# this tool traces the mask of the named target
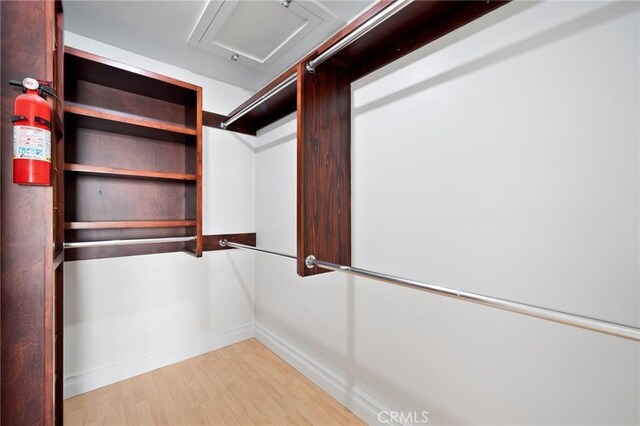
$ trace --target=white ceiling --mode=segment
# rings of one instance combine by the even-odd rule
[[[287,8],[278,0],[122,1],[65,0],[63,4],[65,15],[65,27],[68,31],[202,74],[222,81],[253,90],[259,89],[318,45],[373,3],[374,0],[292,0]],[[235,54],[239,55],[235,61],[230,58]]]

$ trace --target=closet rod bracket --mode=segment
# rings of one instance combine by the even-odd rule
[[[315,256],[311,255],[309,255],[305,260],[305,264],[307,268],[312,269],[316,266],[315,263],[316,259]]]

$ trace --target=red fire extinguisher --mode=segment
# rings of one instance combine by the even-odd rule
[[[37,80],[33,78],[26,78],[21,82],[11,80],[9,84],[23,88],[23,94],[16,98],[14,104],[14,111],[12,116],[13,130],[13,182],[18,184],[37,185],[50,185],[51,175],[51,132],[52,110],[45,97],[49,96],[56,97],[48,82]]]

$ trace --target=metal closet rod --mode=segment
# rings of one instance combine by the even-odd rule
[[[396,0],[395,2],[370,19],[317,57],[306,64],[306,68],[309,72],[313,73],[318,66],[371,30],[412,2],[412,0]]]
[[[221,247],[227,247],[227,246],[240,249],[244,249],[254,251],[273,256],[283,258],[290,260],[296,261],[298,259],[294,256],[280,253],[268,250],[242,244],[230,242],[226,239],[222,239],[219,243]]]
[[[421,290],[436,294],[478,304],[542,319],[636,341],[640,341],[640,329],[626,325],[606,321],[542,307],[517,302],[426,283],[354,267],[341,265],[316,259],[314,256],[308,256],[304,263],[310,268],[317,267],[386,282],[392,284]],[[219,245],[249,250],[267,254],[292,260],[298,260],[293,256],[279,253],[241,244],[233,243],[223,239]]]
[[[293,82],[297,80],[297,72],[288,77],[268,92],[263,95],[237,113],[232,116],[226,121],[220,123],[220,128],[225,129],[234,122],[236,121],[246,114],[258,105],[262,103],[270,98],[279,92]]]
[[[174,237],[152,238],[138,239],[116,240],[95,241],[85,242],[64,242],[64,248],[81,248],[96,247],[117,246],[128,245],[151,244],[162,243],[185,242],[194,241],[198,238],[195,236],[187,236],[183,237]]]
[[[305,67],[310,72],[314,73],[316,67],[347,46],[374,28],[388,18],[409,4],[413,0],[396,0],[395,2],[370,19],[324,52],[316,58],[307,63]],[[250,111],[276,94],[293,82],[297,80],[297,73],[294,73],[285,79],[285,80],[229,118],[224,122],[220,123],[220,127],[224,129],[245,115]]]

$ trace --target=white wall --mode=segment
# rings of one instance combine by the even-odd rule
[[[640,59],[639,3],[561,2],[514,2],[353,84],[353,262],[356,266],[636,326],[640,324],[639,219]],[[428,411],[429,424],[639,424],[640,420],[640,351],[638,343],[359,278],[349,278],[333,273],[299,280],[293,263],[264,256],[256,258],[256,321],[265,341],[336,375],[350,391],[339,397],[365,417],[361,402],[368,395],[374,403],[392,410]],[[290,116],[258,134],[256,156],[256,225],[259,246],[295,254],[295,116]]]
[[[254,255],[240,251],[206,252],[201,260],[184,253],[176,253],[71,262],[65,263],[65,292],[64,309],[65,321],[64,352],[65,394],[69,396],[171,363],[253,335],[254,309]],[[254,232],[254,192],[255,172],[254,138],[205,127],[203,133],[204,168],[203,177],[203,225],[205,234],[244,232]],[[202,86],[204,110],[226,114],[250,96],[250,92],[191,72],[67,32],[64,39],[67,45]]]

